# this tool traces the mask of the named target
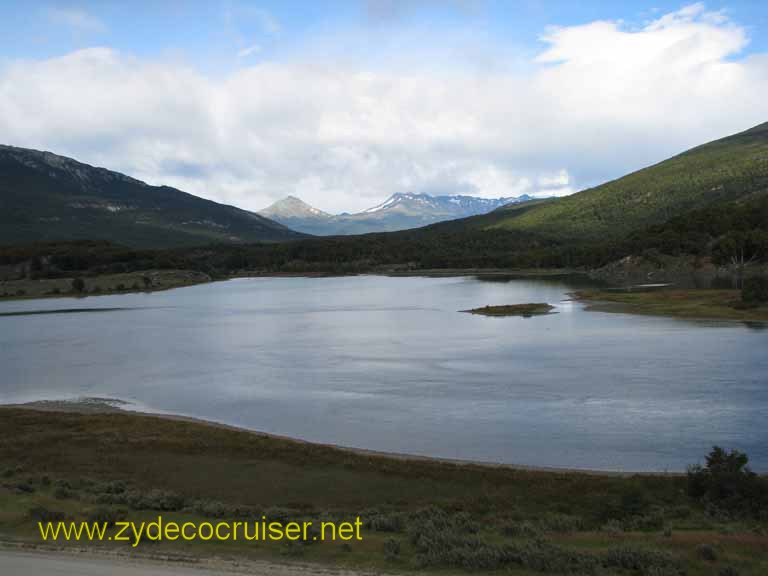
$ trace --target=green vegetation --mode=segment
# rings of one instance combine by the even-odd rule
[[[0,244],[5,244],[45,240],[105,239],[133,246],[153,247],[198,245],[213,242],[231,242],[280,241],[304,236],[260,215],[200,198],[166,186],[151,186],[124,175],[44,152],[0,145],[0,206]]]
[[[72,296],[78,297],[130,291],[155,291],[207,282],[211,280],[209,276],[199,271],[167,269],[119,273],[114,274],[82,271],[76,273],[87,272],[83,276],[69,277],[72,272],[64,271],[53,273],[48,277],[28,278],[24,277],[4,280],[0,279],[0,298],[30,298]]]
[[[716,445],[707,457],[705,466],[695,465],[688,469],[688,494],[695,500],[734,513],[750,515],[759,518],[766,515],[768,511],[768,484],[765,479],[758,476],[747,466],[749,460],[747,455],[737,450],[728,451]]]
[[[744,576],[763,574],[768,567],[766,523],[744,490],[764,499],[768,489],[764,478],[749,476],[749,481],[732,483],[715,459],[688,475],[647,475],[627,476],[526,470],[392,457],[355,452],[193,422],[122,413],[80,414],[0,407],[0,534],[5,538],[39,543],[36,520],[150,521],[161,512],[164,519],[178,521],[215,519],[334,520],[341,521],[360,516],[365,524],[363,542],[298,545],[244,542],[151,543],[153,552],[257,558],[299,557],[305,560],[385,570],[429,569],[468,571],[508,570],[512,574],[591,574],[597,575],[708,574],[731,567]],[[721,485],[734,486],[724,499],[716,496]],[[126,543],[103,543],[103,547],[113,546],[131,552]],[[711,546],[717,558],[698,552]],[[697,480],[703,469],[707,482]]]
[[[609,291],[580,291],[573,294],[574,299],[590,302],[590,308],[604,311],[625,312],[654,315],[701,319],[755,321],[768,321],[768,306],[755,307],[744,306],[738,290],[671,290],[666,289],[639,292]]]
[[[735,200],[768,190],[768,122],[741,133],[703,145],[655,165],[602,185],[504,219],[491,225],[493,227],[531,231],[546,237],[560,239],[603,239],[607,236],[615,238],[628,232],[666,221],[673,217],[711,204]]]
[[[762,304],[768,304],[768,278],[764,277],[752,277],[744,280],[741,293],[743,303],[749,306],[758,306]]]
[[[546,303],[528,303],[525,304],[490,306],[461,311],[469,313],[488,316],[518,316],[529,317],[535,315],[549,314],[554,307]]]

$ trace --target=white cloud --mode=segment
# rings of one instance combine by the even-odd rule
[[[613,21],[550,29],[544,37],[547,47],[525,71],[459,69],[434,71],[426,61],[423,69],[371,69],[356,63],[325,65],[301,57],[243,67],[221,80],[174,62],[140,60],[103,47],[81,50],[56,59],[11,63],[0,70],[0,140],[22,146],[44,148],[119,170],[154,183],[169,184],[214,199],[256,210],[281,197],[292,193],[327,211],[361,210],[400,190],[504,196],[526,193],[562,195],[667,157],[683,149],[768,120],[768,55],[738,56],[748,41],[744,30],[721,15],[694,5],[633,30]]]
[[[68,27],[75,34],[99,32],[105,31],[106,27],[102,21],[96,17],[83,10],[75,8],[50,7],[46,11],[47,17],[52,23]]]
[[[245,47],[238,51],[237,56],[240,58],[245,58],[252,55],[261,52],[261,46],[257,44],[253,44]]]

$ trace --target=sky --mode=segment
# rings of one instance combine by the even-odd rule
[[[285,196],[294,195],[327,212],[361,211],[398,192],[484,196],[567,195],[649,165],[696,145],[768,121],[768,2],[748,0],[697,3],[579,0],[345,0],[322,2],[152,0],[77,2],[0,0],[0,143],[47,150],[157,184],[169,185],[214,200],[256,211]]]

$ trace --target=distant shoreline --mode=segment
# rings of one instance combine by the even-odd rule
[[[357,276],[409,277],[461,277],[466,276],[489,277],[551,277],[581,275],[587,275],[585,271],[566,269],[426,269],[422,270],[384,270],[346,274],[319,272],[269,272],[247,271],[231,274],[224,278],[212,278],[207,275],[186,270],[149,270],[130,273],[82,277],[86,285],[85,291],[80,293],[68,291],[74,276],[65,278],[29,280],[12,280],[0,281],[0,302],[9,301],[54,298],[71,298],[82,299],[91,296],[117,295],[155,292],[190,286],[244,278],[335,278]],[[159,278],[160,284],[154,283],[147,286],[143,285],[142,278],[151,276]],[[94,286],[99,286],[99,291],[94,291]],[[102,289],[102,284],[108,288]]]

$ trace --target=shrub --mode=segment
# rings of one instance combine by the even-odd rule
[[[623,532],[623,527],[622,523],[615,519],[611,519],[602,526],[601,525],[600,531],[612,534],[618,534]]]
[[[34,506],[28,510],[28,514],[31,519],[41,522],[56,522],[65,520],[66,516],[63,512],[49,509],[43,506]]]
[[[706,463],[704,467],[697,465],[688,468],[688,492],[690,497],[714,506],[719,516],[721,511],[727,516],[735,512],[749,512],[758,513],[768,505],[768,483],[749,469],[747,455],[737,450],[727,451],[716,445],[706,458]]]
[[[549,514],[540,520],[539,525],[543,531],[547,532],[564,533],[577,532],[584,529],[585,524],[582,518],[565,514]]]
[[[53,494],[54,498],[59,499],[77,499],[77,493],[64,486],[58,485],[54,490]]]
[[[742,300],[745,304],[756,305],[768,303],[768,277],[754,277],[748,278],[743,281],[741,293]]]
[[[706,560],[708,562],[716,562],[718,557],[717,548],[716,548],[710,544],[698,544],[700,545],[696,548],[696,552],[702,560]]]
[[[270,507],[265,510],[264,514],[269,521],[274,521],[284,523],[294,520],[298,516],[298,512],[292,509],[279,507]]]
[[[663,550],[644,548],[629,546],[622,546],[610,549],[603,554],[602,561],[603,565],[608,568],[616,568],[647,573],[651,570],[666,570],[675,569],[678,563],[672,554]]]
[[[15,485],[16,491],[20,493],[35,493],[35,488],[28,482],[20,482]]]
[[[126,492],[123,494],[111,494],[105,493],[97,500],[102,503],[127,504],[132,508],[138,510],[142,509],[164,511],[176,511],[181,510],[184,506],[184,498],[174,492],[156,489],[153,489],[146,493],[135,491]]]
[[[125,510],[101,506],[92,511],[88,516],[88,521],[102,524],[113,525],[117,522],[125,520],[127,514]]]
[[[227,506],[221,502],[210,500],[199,500],[194,503],[193,508],[196,512],[202,516],[216,518],[222,518],[228,515],[229,510]]]
[[[728,566],[723,568],[719,571],[718,576],[740,576],[739,571],[733,567],[732,566]]]
[[[384,555],[387,560],[393,560],[397,559],[400,555],[401,548],[400,543],[397,539],[393,538],[387,538],[384,543],[383,546]]]
[[[71,282],[71,288],[72,292],[78,293],[82,293],[85,288],[85,283],[82,278],[76,277]]]
[[[401,514],[379,514],[369,518],[367,523],[369,528],[375,531],[382,532],[403,532],[403,520]]]
[[[528,521],[522,521],[520,522],[511,522],[507,523],[502,526],[502,533],[507,536],[511,537],[526,538],[536,538],[541,536],[541,531],[539,527]]]
[[[710,562],[716,562],[719,556],[716,548],[709,544],[702,544],[697,547],[697,553],[700,558],[704,560]]]

